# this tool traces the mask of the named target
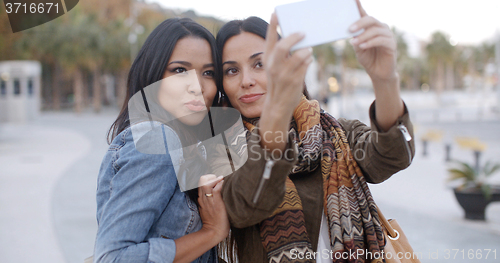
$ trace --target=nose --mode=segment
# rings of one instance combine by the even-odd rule
[[[241,82],[242,88],[249,88],[255,86],[256,82],[254,76],[251,72],[250,70],[246,70],[242,72],[242,84]]]
[[[199,81],[195,70],[190,70],[189,72],[188,70],[189,80],[187,89],[188,93],[195,95],[195,96],[203,94],[202,93],[202,89],[201,85]]]

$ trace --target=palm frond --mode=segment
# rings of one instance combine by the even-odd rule
[[[486,177],[490,176],[500,169],[500,163],[492,164],[489,160],[485,165],[483,170]]]
[[[474,182],[476,181],[478,177],[478,173],[468,164],[464,162],[458,161],[453,161],[458,164],[458,167],[447,169],[450,174],[450,179],[448,180],[456,180],[462,178],[466,181]]]
[[[467,179],[471,176],[468,175],[462,170],[454,168],[450,169],[448,169],[448,172],[450,176],[449,179],[449,181],[452,181],[460,179],[469,180]]]

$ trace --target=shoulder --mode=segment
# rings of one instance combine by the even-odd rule
[[[141,159],[143,158],[153,161],[157,159],[164,159],[166,155],[171,158],[174,164],[183,161],[179,158],[182,158],[182,146],[178,135],[169,127],[159,122],[142,122],[129,127],[116,136],[110,146],[118,149],[120,153],[120,157],[123,159],[137,158]]]
[[[135,124],[127,128],[117,135],[112,142],[111,145],[122,146],[133,143],[145,153],[149,151],[153,150],[152,147],[162,144],[167,143],[173,147],[177,147],[181,145],[180,139],[174,130],[168,126],[156,121],[151,122],[143,122]],[[157,150],[160,148],[156,147],[154,148]],[[152,155],[156,152],[151,152]]]

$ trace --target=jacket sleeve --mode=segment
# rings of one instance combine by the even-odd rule
[[[98,215],[99,226],[96,239],[94,258],[95,262],[173,262],[176,249],[174,240],[159,237],[146,239],[147,235],[166,207],[176,188],[174,168],[171,163],[169,155],[161,154],[145,154],[137,151],[131,135],[129,134],[123,147],[118,151],[113,164],[116,173],[111,180],[108,200],[103,206]]]
[[[263,149],[260,145],[260,138],[257,127],[253,131],[247,144],[248,156],[246,163],[233,173],[227,176],[224,180],[222,192],[228,215],[231,225],[237,228],[245,228],[256,224],[269,217],[282,201],[285,194],[285,185],[286,179],[297,159],[297,150],[290,137],[284,152],[271,156],[267,150]],[[275,162],[271,169],[270,178],[264,181],[263,187],[257,197],[257,190],[262,179],[266,164],[269,159]],[[254,204],[254,198],[257,198]]]
[[[415,147],[413,130],[413,126],[409,118],[408,110],[405,103],[403,116],[399,117],[395,125],[385,132],[380,128],[375,118],[375,102],[373,102],[369,109],[369,113],[371,124],[371,128],[358,120],[348,120],[341,118],[338,121],[346,131],[346,135],[354,158],[364,173],[365,180],[371,183],[380,183],[386,180],[399,171],[405,169],[410,165],[415,153]]]

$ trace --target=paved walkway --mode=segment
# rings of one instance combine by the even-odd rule
[[[82,262],[85,257],[92,254],[94,238],[97,226],[95,221],[95,196],[96,178],[101,160],[107,148],[104,137],[106,130],[117,114],[113,111],[97,115],[88,112],[78,116],[72,113],[45,113],[36,121],[25,124],[1,124],[0,129],[0,220],[0,263],[62,262]]]
[[[37,121],[24,125],[4,124],[0,126],[0,254],[0,263],[60,262],[81,263],[85,257],[91,255],[96,231],[95,208],[95,197],[96,179],[101,160],[107,149],[105,134],[116,115],[117,111],[106,111],[101,114],[85,113],[79,116],[69,113],[44,113]],[[461,209],[456,202],[450,189],[446,185],[446,167],[442,143],[430,143],[428,157],[422,157],[420,137],[427,129],[440,129],[448,132],[451,136],[455,134],[463,135],[474,134],[490,145],[483,159],[500,159],[500,121],[452,123],[419,123],[417,130],[417,155],[411,167],[395,175],[383,184],[370,186],[375,199],[387,217],[397,219],[417,252],[421,252],[424,257],[423,262],[497,262],[500,258],[500,203],[489,205],[486,222],[472,222],[464,219]],[[453,157],[464,160],[472,160],[472,153],[454,147]],[[467,258],[470,249],[483,251],[481,260]],[[487,253],[486,249],[496,249],[496,261],[491,251],[488,259],[483,259]],[[451,259],[445,260],[446,252],[451,252]],[[459,250],[453,261],[454,248]]]

